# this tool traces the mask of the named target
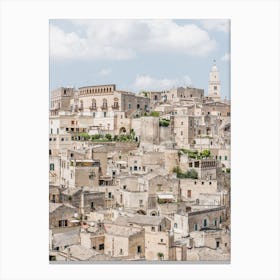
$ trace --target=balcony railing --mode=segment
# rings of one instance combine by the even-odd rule
[[[96,110],[98,108],[96,106],[92,105],[88,107],[90,108],[89,109],[92,111]]]
[[[112,105],[112,109],[117,110],[119,109],[119,105]]]
[[[101,107],[102,110],[107,110],[108,108],[107,104],[105,105],[104,103]]]

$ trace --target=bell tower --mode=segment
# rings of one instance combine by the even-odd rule
[[[213,63],[213,65],[210,72],[209,77],[208,95],[211,98],[215,101],[220,101],[220,84],[219,73],[218,69],[216,65],[216,61],[214,58]]]

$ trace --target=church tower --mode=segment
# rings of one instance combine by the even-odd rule
[[[212,68],[210,72],[209,78],[208,95],[211,98],[215,101],[220,101],[220,85],[219,72],[216,65],[216,60],[214,59]]]

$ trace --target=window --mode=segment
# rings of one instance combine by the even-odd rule
[[[203,226],[206,227],[207,225],[207,219],[204,219],[203,222]]]
[[[197,161],[194,163],[194,167],[198,168],[199,166],[199,161]]]
[[[204,185],[204,181],[202,181],[201,184]]]
[[[181,131],[181,137],[183,135],[183,131]]]
[[[193,163],[191,161],[189,164],[189,167],[192,167],[193,165]]]
[[[104,111],[103,116],[106,117],[106,112],[105,113]]]
[[[198,229],[198,225],[196,223],[194,226],[194,230],[197,231]]]
[[[191,190],[188,190],[187,193],[187,197],[190,198],[191,198]]]
[[[54,164],[50,164],[50,170],[54,170]]]
[[[151,231],[155,232],[153,231],[155,231],[155,227],[153,227],[155,226],[151,227]]]
[[[221,158],[223,157],[219,156],[219,160],[223,159]]]
[[[139,205],[142,205],[143,204],[143,200],[139,200]]]
[[[140,104],[137,104],[137,109],[140,109]]]
[[[51,148],[49,151],[49,155],[53,154],[52,153]]]
[[[197,183],[197,181],[194,181],[195,186]]]
[[[103,99],[103,106],[102,104],[103,109],[106,109],[107,107],[107,100],[105,99]]]
[[[160,242],[163,242],[163,239],[160,239]]]
[[[99,244],[99,250],[104,250],[104,244]]]
[[[142,246],[137,246],[137,253],[141,253],[142,252],[141,247]]]
[[[217,226],[217,220],[215,218],[214,222],[214,226]]]
[[[227,160],[227,156],[225,156],[225,160]]]
[[[216,241],[216,248],[219,248],[220,246],[220,242],[218,241]]]
[[[123,249],[120,249],[120,253],[118,254],[122,255],[123,253]]]
[[[129,102],[128,107],[128,109],[131,109],[131,104]]]
[[[134,171],[137,171],[137,166],[134,166]]]
[[[110,191],[108,194],[108,198],[112,198],[112,193]]]
[[[183,125],[183,122],[181,122],[181,125]]]
[[[214,90],[217,90],[217,86],[214,86]]]
[[[59,128],[57,128],[57,134],[59,134]]]
[[[125,184],[123,187],[124,191],[125,190],[127,186]]]
[[[174,223],[174,228],[177,228],[178,227],[177,223]]]
[[[209,182],[209,185],[212,185],[212,182]]]
[[[219,221],[220,219],[220,223],[222,223],[222,218],[221,215]]]
[[[53,129],[51,129],[51,134],[53,134]]]
[[[91,202],[91,209],[94,209],[94,202]]]
[[[67,220],[59,220],[59,227],[67,227],[68,223]]]

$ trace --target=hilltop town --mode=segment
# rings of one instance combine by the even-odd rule
[[[138,94],[117,89],[116,84],[84,86],[77,89],[70,87],[62,87],[52,91],[50,99],[49,134],[49,260],[53,262],[58,261],[85,261],[89,262],[108,261],[230,261],[230,142],[231,138],[230,101],[221,98],[221,85],[218,68],[214,62],[209,75],[209,86],[207,91],[189,86],[173,88],[162,91],[142,91]]]

